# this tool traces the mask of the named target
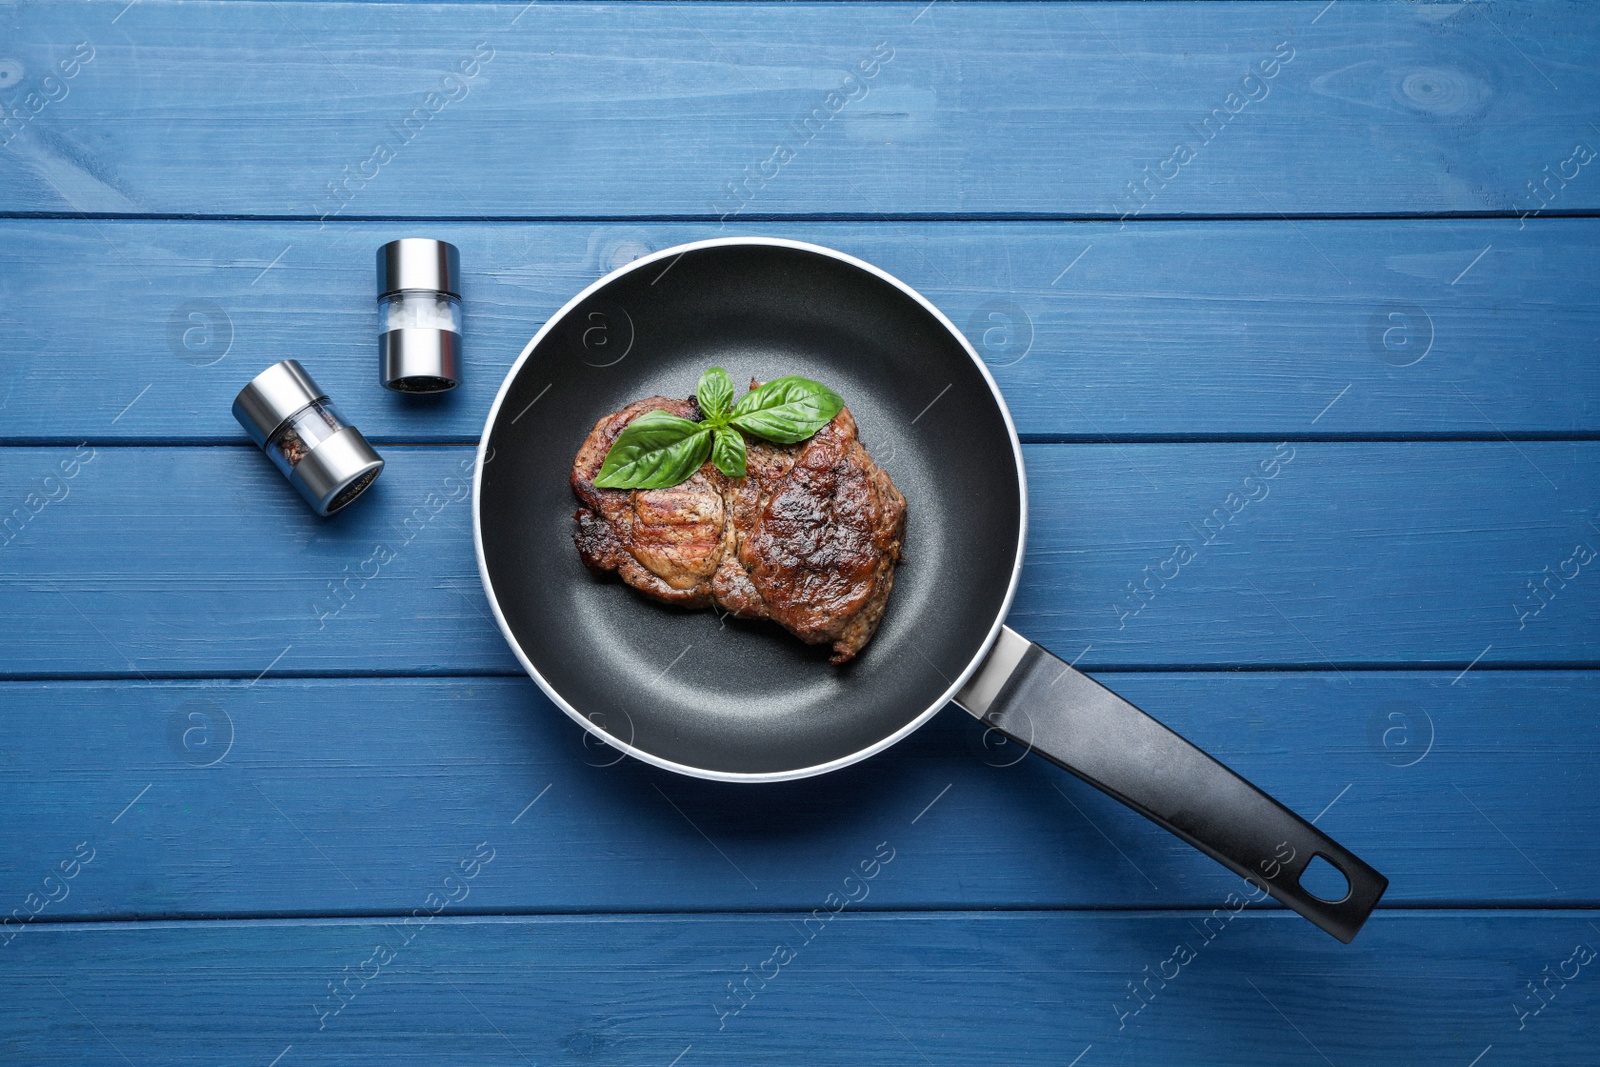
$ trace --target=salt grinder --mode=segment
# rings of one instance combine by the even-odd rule
[[[377,252],[380,376],[384,388],[408,393],[434,393],[454,389],[460,382],[462,353],[459,250],[451,243],[425,238],[404,238],[386,243]]]
[[[257,446],[261,448],[319,515],[327,516],[342,509],[370,486],[385,464],[356,428],[347,424],[324,392],[296,360],[288,359],[268,367],[243,388],[233,403],[232,412]]]

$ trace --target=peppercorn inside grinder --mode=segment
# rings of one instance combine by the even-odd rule
[[[233,416],[319,515],[328,516],[342,509],[373,484],[385,463],[356,428],[347,424],[329,398],[297,361],[290,358],[265,369],[240,391],[232,406]]]
[[[380,380],[385,389],[411,393],[435,393],[454,389],[461,381],[462,346],[458,248],[448,242],[422,238],[406,238],[389,242],[377,250]]]

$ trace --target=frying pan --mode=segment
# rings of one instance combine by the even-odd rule
[[[689,243],[651,254],[607,274],[568,302],[530,341],[500,387],[480,442],[474,484],[474,531],[481,576],[498,624],[522,665],[553,702],[589,732],[640,760],[678,773],[731,782],[771,782],[830,772],[885,750],[954,701],[992,728],[1142,813],[1346,943],[1353,938],[1388,885],[1382,875],[1317,829],[1142,711],[1003,625],[1019,580],[1026,532],[1026,481],[1020,442],[999,388],[968,341],[928,300],[883,270],[835,250],[776,238],[726,238]],[[584,569],[571,538],[575,505],[567,479],[577,449],[599,417],[647,395],[689,396],[704,368],[721,365],[739,382],[796,374],[822,381],[846,399],[867,445],[909,501],[905,550],[881,628],[859,656],[840,667],[772,624],[671,608]],[[1321,900],[1299,884],[1308,863],[1319,855],[1345,876],[1349,889],[1340,900]]]

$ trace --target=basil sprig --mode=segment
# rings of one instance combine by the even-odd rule
[[[789,376],[773,379],[734,402],[734,384],[723,368],[711,367],[701,376],[695,393],[705,420],[696,423],[661,410],[648,411],[631,421],[610,448],[593,485],[601,488],[656,489],[677,485],[691,477],[709,459],[725,476],[746,476],[746,443],[740,431],[780,444],[795,444],[808,438],[834,418],[844,405],[841,398],[821,384],[801,377]]]

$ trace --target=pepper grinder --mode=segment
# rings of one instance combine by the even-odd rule
[[[458,249],[448,242],[422,238],[407,238],[388,242],[377,251],[380,379],[386,389],[411,393],[434,393],[452,390],[460,383],[462,339]]]
[[[385,463],[355,427],[348,424],[322,389],[295,359],[286,359],[265,369],[243,388],[234,401],[231,411],[258,448],[262,449],[318,515],[327,516],[339,511],[372,485]]]

